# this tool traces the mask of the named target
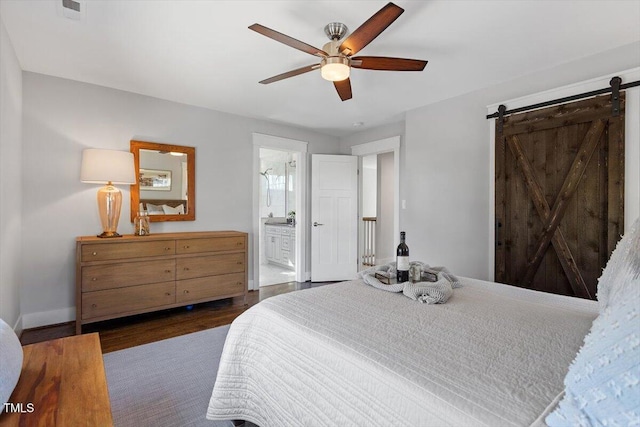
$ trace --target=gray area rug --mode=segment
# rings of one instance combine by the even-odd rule
[[[222,350],[229,325],[211,329],[106,354],[103,356],[114,422],[115,427],[167,426],[165,427],[184,426],[231,427],[231,422],[212,421],[206,420],[205,415],[215,380]]]

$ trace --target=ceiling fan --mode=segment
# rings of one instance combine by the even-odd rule
[[[344,24],[336,22],[328,24],[325,28],[325,33],[331,41],[325,44],[321,50],[317,48],[281,33],[256,23],[247,28],[291,47],[321,58],[320,63],[307,66],[286,72],[261,81],[260,84],[268,84],[315,70],[320,68],[322,77],[333,82],[340,98],[344,101],[352,98],[352,91],[349,77],[351,68],[394,71],[423,71],[428,61],[411,59],[373,56],[353,56],[371,42],[399,17],[405,10],[390,2],[371,17],[342,41],[348,30]]]

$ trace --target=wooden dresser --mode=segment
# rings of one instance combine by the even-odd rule
[[[232,231],[211,232],[159,233],[146,236],[126,235],[120,238],[77,237],[76,242],[76,333],[81,334],[83,324],[180,306],[232,297],[243,296],[245,303],[248,290],[248,233]]]

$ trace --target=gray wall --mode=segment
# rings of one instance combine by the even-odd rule
[[[394,173],[394,152],[377,154],[377,190],[378,188],[377,207],[376,236],[376,247],[375,251],[377,264],[393,261],[395,260],[396,250],[394,243]]]
[[[28,267],[24,269],[21,306],[25,327],[66,321],[74,318],[74,288],[75,236],[95,234],[101,230],[95,198],[99,186],[80,183],[79,176],[82,149],[89,147],[124,150],[128,151],[130,139],[196,146],[196,222],[151,223],[151,232],[222,230],[252,231],[252,189],[254,174],[252,133],[257,132],[309,142],[309,153],[338,153],[338,139],[305,130],[214,111],[79,82],[25,72],[23,76],[24,105],[23,130],[24,159],[23,176],[24,195],[23,238],[23,256]],[[119,232],[132,233],[132,227],[129,221],[129,186],[120,186],[124,200]]]
[[[404,127],[400,124],[369,130],[341,139],[341,151],[349,154],[351,146],[384,138],[393,135],[402,135],[400,161],[400,200],[406,200],[406,209],[400,209],[400,228],[406,231],[412,259],[425,261],[432,265],[444,265],[460,275],[484,279],[489,278],[489,255],[487,251],[491,230],[489,217],[490,197],[490,173],[489,124],[485,118],[488,105],[625,70],[640,66],[640,43],[634,43],[495,86],[407,112]],[[636,116],[627,120],[639,120]],[[639,159],[627,159],[635,163]]]
[[[22,328],[19,321],[21,270],[21,240],[22,214],[21,201],[22,189],[21,178],[22,156],[22,72],[2,19],[0,19],[0,317],[19,333]]]
[[[401,121],[387,125],[375,127],[358,132],[342,138],[340,140],[341,153],[350,155],[352,146],[371,142],[397,136],[401,136],[401,145],[405,132],[405,122]]]

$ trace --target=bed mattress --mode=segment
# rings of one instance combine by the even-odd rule
[[[490,282],[461,278],[462,285],[446,304],[433,305],[421,304],[402,295],[378,290],[358,280],[324,286],[269,298],[246,311],[234,321],[228,334],[207,413],[209,419],[240,419],[253,422],[261,426],[338,426],[351,425],[374,426],[479,426],[530,426],[563,391],[563,378],[597,314],[597,302],[538,292]]]

